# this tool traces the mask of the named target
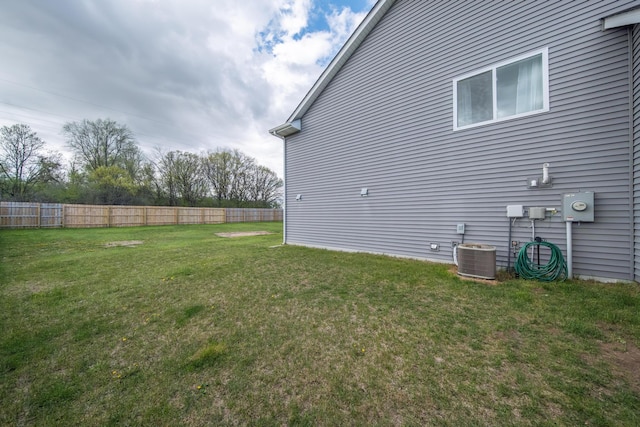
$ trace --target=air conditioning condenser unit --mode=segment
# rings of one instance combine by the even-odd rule
[[[490,245],[474,243],[464,243],[457,246],[458,275],[486,279],[495,279],[496,273],[496,247]]]

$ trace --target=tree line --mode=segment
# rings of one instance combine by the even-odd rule
[[[67,145],[74,155],[70,165],[63,165],[61,154],[45,151],[45,142],[26,124],[17,124],[0,128],[0,200],[94,204],[190,206],[217,207],[257,207],[270,208],[278,206],[283,182],[274,172],[238,150],[220,149],[198,154],[182,151],[163,151],[158,149],[152,158],[147,158],[142,152],[133,134],[126,126],[109,119],[65,123],[62,129]]]

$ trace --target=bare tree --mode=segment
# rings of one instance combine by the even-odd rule
[[[117,166],[129,171],[136,167],[133,163],[141,158],[140,152],[132,133],[126,125],[121,125],[110,119],[99,119],[92,121],[86,119],[82,121],[66,123],[63,127],[62,133],[66,137],[68,145],[73,149],[79,161],[85,168],[89,172],[101,167]]]
[[[230,200],[242,202],[250,200],[249,190],[252,179],[251,175],[255,166],[255,160],[237,150],[233,150],[232,155],[231,169],[230,172],[232,177],[229,195]]]
[[[228,150],[217,150],[216,152],[210,153],[204,158],[203,162],[204,174],[210,184],[214,198],[220,201],[225,200],[229,200],[231,189],[231,184],[233,179],[232,174],[233,153]]]
[[[264,166],[256,165],[253,169],[251,176],[252,180],[251,185],[249,188],[250,200],[264,204],[265,207],[274,207],[278,204],[278,200],[281,195],[281,190],[283,186],[283,181],[279,178],[275,172]]]
[[[198,155],[191,153],[178,151],[175,158],[174,167],[174,171],[175,181],[180,195],[184,203],[190,206],[195,206],[199,200],[205,197],[207,189],[204,177],[202,173],[202,162]]]
[[[192,153],[177,151],[172,151],[161,155],[156,164],[158,175],[158,181],[159,185],[168,199],[169,205],[177,205],[180,200],[187,205],[193,206],[206,196],[207,191],[207,187],[203,172],[202,159],[197,155]]]
[[[37,183],[51,181],[57,179],[60,166],[59,160],[53,155],[48,156],[42,153],[44,142],[29,126],[22,124],[18,124],[11,126],[3,126],[0,130],[0,171],[4,184],[5,189],[15,200],[24,200],[29,192]]]
[[[273,171],[263,166],[258,165],[254,159],[242,153],[238,150],[218,150],[209,154],[203,158],[204,174],[211,187],[213,196],[219,201],[226,200],[241,204],[245,202],[267,206],[275,206],[279,197],[282,182]]]
[[[238,150],[224,150],[220,149],[215,152],[208,154],[203,161],[204,165],[204,173],[213,191],[214,196],[217,200],[248,201],[248,185],[250,181],[251,169],[255,166],[255,161]]]
[[[178,196],[177,185],[174,170],[174,166],[176,154],[175,152],[162,153],[159,149],[158,152],[158,158],[155,164],[157,172],[157,177],[156,182],[158,194],[166,197],[169,206],[176,206],[178,201]]]

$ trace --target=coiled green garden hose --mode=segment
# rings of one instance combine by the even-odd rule
[[[553,281],[558,280],[562,281],[566,279],[567,275],[567,266],[561,250],[555,245],[551,243],[542,241],[533,241],[525,244],[519,251],[515,264],[515,271],[521,278],[528,279],[533,279],[541,281]],[[528,249],[533,246],[544,246],[550,248],[551,252],[548,263],[543,265],[537,265],[528,257]]]

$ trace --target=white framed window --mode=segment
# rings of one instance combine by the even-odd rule
[[[548,72],[548,47],[468,74],[453,80],[453,130],[457,130],[548,111],[549,107]]]

